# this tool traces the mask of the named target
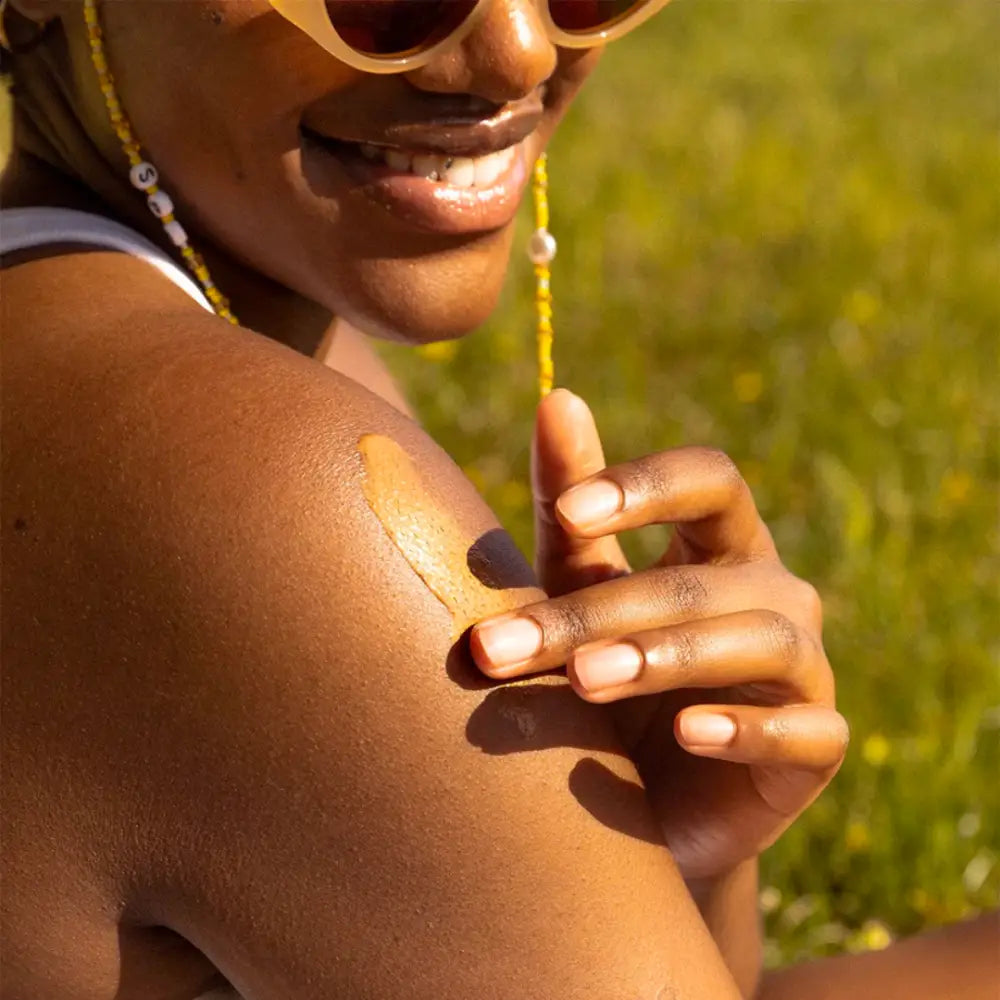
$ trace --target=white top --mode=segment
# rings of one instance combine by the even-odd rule
[[[0,210],[0,254],[52,244],[77,244],[100,247],[125,253],[148,262],[208,311],[213,312],[212,306],[194,280],[165,253],[139,233],[110,219],[95,214],[63,208],[41,207],[29,207]]]

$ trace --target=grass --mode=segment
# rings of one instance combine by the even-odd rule
[[[852,752],[832,788],[763,860],[769,962],[884,945],[890,938],[998,905],[1000,886],[1000,700],[998,476],[998,332],[1000,328],[1000,94],[1000,5],[991,0],[677,0],[650,27],[613,47],[551,151],[554,224],[561,246],[555,270],[557,378],[593,403],[612,461],[683,443],[711,443],[728,451],[742,467],[790,567],[819,586],[827,602],[827,647],[839,677],[841,706],[853,725]],[[386,352],[432,432],[465,468],[527,551],[531,547],[526,448],[534,400],[529,275],[517,262],[500,309],[486,330],[462,343]],[[646,532],[628,541],[637,561],[655,556],[663,537]]]

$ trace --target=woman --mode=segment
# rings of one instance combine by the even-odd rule
[[[248,1000],[348,997],[711,998],[750,995],[758,977],[755,858],[819,792],[838,767],[847,738],[822,645],[816,592],[784,570],[745,485],[725,456],[688,448],[606,468],[589,410],[572,394],[557,391],[540,407],[534,452],[538,537],[535,578],[470,485],[419,429],[359,332],[418,343],[466,334],[492,310],[510,251],[513,218],[534,161],[599,57],[600,44],[662,7],[555,0],[448,1],[173,0],[160,4],[11,0],[5,28],[15,55],[16,148],[3,179],[4,475],[5,998],[193,998],[227,980]],[[617,531],[654,521],[679,525],[661,565],[632,574],[614,538]],[[178,272],[180,259],[192,264],[202,292]],[[570,683],[548,671],[567,662]]]

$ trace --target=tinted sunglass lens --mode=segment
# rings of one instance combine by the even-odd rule
[[[330,21],[344,42],[363,54],[378,58],[398,57],[428,48],[446,37],[463,23],[476,7],[477,0],[324,0]]]
[[[571,33],[587,34],[604,30],[641,7],[645,6],[646,0],[548,0],[550,13],[554,24],[562,30]]]

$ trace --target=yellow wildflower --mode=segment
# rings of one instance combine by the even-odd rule
[[[966,501],[973,486],[973,480],[969,473],[963,470],[955,470],[949,469],[942,478],[940,486],[941,502],[947,507],[959,506]]]
[[[867,851],[871,843],[871,838],[868,825],[858,820],[853,820],[849,822],[845,832],[845,840],[847,849],[853,853],[857,853]]]
[[[871,733],[864,741],[862,745],[862,755],[864,760],[873,767],[881,767],[887,760],[890,754],[891,747],[887,738],[880,733]]]
[[[745,371],[735,375],[733,379],[733,386],[736,397],[740,403],[748,404],[756,402],[762,394],[764,382],[762,374],[757,371]]]
[[[459,344],[458,340],[449,340],[430,343],[419,346],[416,350],[419,355],[427,360],[438,363],[449,362],[457,353]]]
[[[888,928],[878,920],[868,920],[862,927],[858,936],[858,942],[865,951],[877,951],[885,949],[892,943],[892,936]]]
[[[877,296],[864,289],[855,289],[847,298],[843,307],[843,315],[858,327],[863,327],[869,324],[882,310],[882,302]]]

